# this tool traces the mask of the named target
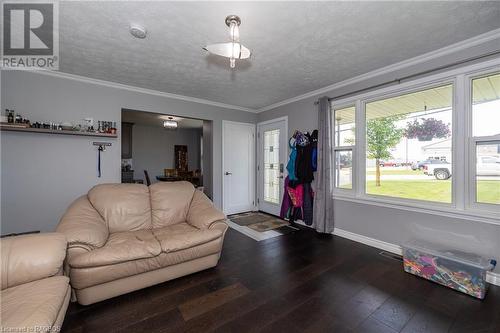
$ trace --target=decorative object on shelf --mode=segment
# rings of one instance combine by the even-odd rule
[[[168,117],[168,120],[165,120],[163,123],[164,128],[169,129],[174,129],[174,130],[178,128],[178,122],[174,120],[173,121],[173,117]]]
[[[408,122],[405,131],[405,136],[409,139],[414,139],[416,138],[420,141],[430,141],[435,138],[446,138],[450,135],[450,131],[449,124],[445,124],[443,121],[432,118],[421,118],[420,121],[416,119],[412,122]]]
[[[6,111],[8,119],[8,123],[14,123],[14,110],[5,109],[7,110]]]
[[[117,133],[116,122],[106,121],[99,121],[99,126],[98,130],[95,130],[93,124],[93,118],[89,118],[83,119],[84,123],[76,124],[78,123],[64,122],[60,123],[56,122],[30,122],[30,119],[23,118],[21,114],[15,114],[14,110],[10,109],[6,109],[6,116],[1,118],[6,121],[0,122],[0,129],[9,131],[20,130],[27,132],[40,133],[85,135],[90,136],[97,136],[116,137]]]
[[[175,169],[179,171],[188,171],[188,153],[187,148],[189,148],[185,145],[176,145],[174,146],[175,158]]]
[[[0,131],[7,131],[26,132],[33,133],[56,134],[68,135],[85,136],[102,137],[113,138],[117,138],[117,134],[112,134],[91,132],[81,131],[83,132],[72,130],[63,130],[51,129],[49,123],[47,128],[43,128],[42,124],[38,123],[39,127],[33,126],[28,128],[27,124],[14,124],[2,123],[0,126]]]
[[[213,44],[208,45],[202,48],[212,54],[224,57],[229,58],[230,62],[230,68],[235,68],[235,59],[248,59],[251,55],[251,51],[240,43],[239,34],[239,27],[241,23],[241,19],[236,15],[228,15],[225,20],[226,25],[229,27],[231,40],[230,42]]]
[[[104,152],[106,148],[106,146],[110,146],[113,145],[109,142],[93,142],[94,147],[95,146],[98,146],[98,161],[97,165],[98,177],[100,178],[102,173],[101,170],[101,152]]]

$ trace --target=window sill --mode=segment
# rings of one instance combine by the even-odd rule
[[[496,225],[500,225],[500,220],[498,217],[498,213],[493,212],[475,211],[470,209],[468,210],[462,210],[450,206],[424,202],[420,203],[412,203],[398,202],[394,200],[388,200],[383,198],[363,196],[364,197],[357,197],[335,193],[332,199],[377,206],[421,213],[429,214],[474,221]]]

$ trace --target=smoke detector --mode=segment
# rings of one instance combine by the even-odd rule
[[[145,27],[140,25],[135,24],[131,24],[129,30],[132,36],[133,36],[140,39],[144,39],[147,35],[147,31]]]

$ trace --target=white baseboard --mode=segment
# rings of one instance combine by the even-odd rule
[[[486,277],[486,281],[491,284],[498,286],[500,286],[500,273],[490,272],[488,272]]]
[[[400,246],[372,238],[337,228],[334,228],[333,234],[344,238],[349,239],[354,241],[390,252],[398,255],[402,255],[402,249]]]
[[[337,236],[341,237],[364,244],[373,247],[381,249],[395,254],[402,255],[402,250],[401,246],[383,241],[365,236],[347,231],[339,228],[334,228],[333,234]],[[500,286],[500,273],[488,272],[487,273],[486,281],[491,284],[495,285]]]

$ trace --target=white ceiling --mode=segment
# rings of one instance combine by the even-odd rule
[[[171,93],[256,109],[324,87],[344,80],[478,35],[500,27],[500,1],[389,2],[141,2],[82,2],[60,1],[60,71],[68,73]],[[228,40],[228,31],[223,19],[229,14],[238,14],[242,20],[240,30],[241,42],[253,51],[251,60],[237,62],[235,71],[230,70],[227,59],[207,55],[201,48],[208,44]],[[142,40],[133,38],[128,31],[129,23],[143,24],[148,30],[148,37]]]
[[[157,127],[163,127],[163,121],[169,119],[169,117],[178,122],[178,128],[183,129],[202,129],[203,125],[203,121],[198,119],[185,118],[163,114],[153,113],[140,111],[130,110],[122,110],[122,122],[129,122],[142,125]]]

